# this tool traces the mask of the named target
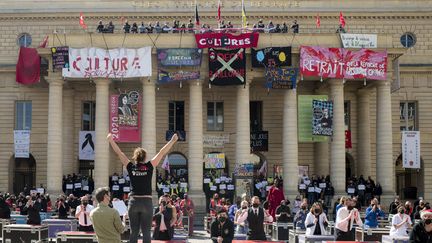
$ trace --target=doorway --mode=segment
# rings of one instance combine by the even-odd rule
[[[14,155],[10,158],[13,164],[13,180],[12,185],[13,191],[16,195],[21,192],[29,193],[31,189],[36,187],[36,162],[33,156],[29,153],[29,158],[15,158]]]

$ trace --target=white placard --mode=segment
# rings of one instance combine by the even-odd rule
[[[377,48],[377,35],[375,34],[351,34],[341,33],[340,35],[342,42],[344,48]]]
[[[125,192],[130,192],[130,187],[124,187],[123,190]]]
[[[45,189],[43,188],[37,188],[36,191],[41,194],[44,194]]]
[[[125,179],[124,178],[120,178],[122,179],[119,179],[118,183],[120,184],[124,184],[125,183]]]
[[[347,190],[348,194],[354,194],[355,192],[355,188],[348,188]]]
[[[358,190],[365,190],[365,185],[361,184],[362,185],[358,185]]]
[[[180,182],[180,187],[182,188],[186,188],[187,187],[187,183],[182,182],[181,184]]]
[[[171,190],[168,188],[164,187],[163,190],[164,193],[167,193]]]
[[[29,158],[30,150],[30,130],[14,130],[14,148],[15,158]]]
[[[119,189],[119,185],[113,185],[112,190],[114,191],[118,191]]]
[[[420,164],[420,132],[418,131],[403,131],[402,134],[402,155],[403,167],[406,168],[414,168],[418,169],[421,167]]]
[[[302,190],[306,189],[306,185],[304,184],[300,184],[299,187],[300,190]]]
[[[263,181],[260,183],[264,186],[268,185],[268,182],[267,181]]]
[[[117,201],[112,201],[113,208],[119,212],[120,216],[126,215],[128,211],[127,207],[124,202],[125,201],[119,200],[115,200]]]
[[[225,176],[221,176],[220,179],[222,181],[226,181],[226,177]]]
[[[225,190],[226,188],[226,184],[220,184],[219,187],[220,190]]]
[[[81,183],[75,183],[74,186],[74,188],[81,188]]]
[[[95,131],[80,131],[79,134],[79,141],[78,145],[79,157],[80,160],[94,160],[95,150],[94,151],[95,145]]]
[[[203,136],[203,144],[204,148],[223,148],[226,143],[229,143],[229,136],[228,134],[216,135],[210,135],[208,134]]]
[[[33,194],[37,194],[38,193],[37,190],[30,190],[30,194],[32,195]]]
[[[309,179],[305,179],[304,182],[305,185],[309,185],[310,184],[310,180]]]
[[[220,178],[216,178],[215,181],[216,184],[220,184],[220,180],[221,182]]]
[[[85,191],[89,191],[89,186],[83,186],[83,189],[81,190]]]
[[[322,189],[318,187],[315,187],[315,192],[317,193],[321,193]]]
[[[99,77],[106,78],[121,78],[144,77],[148,77],[152,76],[152,68],[151,53],[152,47],[148,46],[143,48],[135,49],[120,48],[108,50],[94,47],[77,49],[78,48],[69,48],[69,59],[70,67],[62,70],[63,77],[84,78],[95,78]],[[96,61],[100,65],[95,65]]]
[[[174,189],[178,188],[178,184],[171,184],[170,187]]]
[[[216,191],[217,189],[217,187],[215,186],[211,186],[210,189],[212,191]]]
[[[228,185],[227,186],[227,190],[234,190],[234,185],[230,184]]]
[[[207,184],[211,182],[211,179],[209,178],[204,178],[204,181],[203,179],[204,184]]]
[[[319,183],[319,187],[322,188],[326,188],[326,183]]]
[[[261,182],[257,183],[256,182],[255,186],[258,190],[259,189],[263,186]]]
[[[110,180],[114,181],[118,181],[118,176],[112,176],[112,179]]]
[[[270,190],[272,186],[266,186],[266,191],[269,191]]]
[[[66,184],[66,189],[73,189],[73,184]]]
[[[308,192],[315,192],[315,187],[308,187]]]

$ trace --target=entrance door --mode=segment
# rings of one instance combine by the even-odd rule
[[[16,194],[24,191],[24,190],[26,186],[28,191],[32,188],[36,187],[36,174],[36,162],[33,156],[30,154],[29,158],[15,158],[14,161],[15,167],[14,171],[13,188],[14,193]]]

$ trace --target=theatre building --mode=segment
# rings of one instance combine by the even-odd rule
[[[246,1],[247,20],[251,26],[259,21],[291,24],[295,19],[301,25],[298,33],[245,33],[251,39],[245,40],[236,34],[230,37],[207,33],[200,42],[194,33],[161,33],[125,34],[121,29],[122,21],[171,23],[176,19],[186,23],[193,19],[195,8],[193,1],[99,1],[48,1],[33,3],[25,1],[1,1],[0,10],[0,191],[20,192],[24,186],[39,187],[41,183],[51,193],[61,193],[62,175],[77,173],[92,176],[96,187],[107,186],[109,176],[116,172],[122,174],[122,165],[105,139],[109,131],[113,133],[123,151],[130,157],[135,147],[143,146],[151,158],[176,131],[182,137],[169,153],[170,168],[179,176],[187,177],[189,194],[202,210],[204,205],[203,184],[204,174],[212,165],[230,175],[242,164],[253,164],[254,172],[267,163],[267,176],[281,175],[284,180],[284,192],[291,200],[296,194],[300,174],[330,176],[337,195],[346,194],[346,176],[370,176],[383,187],[382,200],[389,201],[395,194],[404,198],[419,196],[432,200],[432,51],[432,4],[413,0],[409,4],[396,1],[380,6],[373,1],[256,1]],[[40,82],[24,85],[16,82],[16,69],[20,46],[34,48],[41,57]],[[420,131],[418,160],[409,161],[420,168],[404,168],[402,158],[402,131]],[[216,28],[217,1],[198,1],[200,21]],[[237,27],[241,26],[240,3],[223,1],[222,16],[225,22],[230,21]],[[117,26],[113,33],[96,33],[99,20],[106,24],[111,20]],[[320,116],[320,131],[329,136],[312,136],[312,115]],[[348,35],[335,34],[342,9],[344,17]],[[62,54],[70,61],[66,67],[59,65],[52,60]],[[88,28],[83,30],[79,22],[80,11]],[[313,100],[319,101],[320,112],[311,109]],[[281,78],[286,80],[272,85],[271,78]],[[249,47],[238,49],[255,41],[255,51]],[[37,47],[48,36],[46,48]],[[315,26],[319,9],[320,27]],[[87,154],[89,144],[95,155]],[[262,67],[254,65],[253,61],[263,63]],[[31,66],[24,69],[30,72]]]

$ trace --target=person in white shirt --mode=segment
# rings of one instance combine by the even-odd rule
[[[392,225],[390,231],[390,236],[408,236],[407,229],[412,226],[412,222],[409,216],[410,215],[405,214],[405,209],[402,205],[397,208],[398,213],[392,217]]]
[[[306,235],[327,235],[329,234],[326,228],[328,225],[328,221],[325,213],[323,212],[322,207],[320,203],[316,202],[312,206],[309,213],[307,214],[305,222],[306,230]]]
[[[91,210],[93,210],[94,207],[88,203],[89,201],[87,196],[83,196],[81,199],[81,205],[77,206],[75,216],[78,220],[79,226],[79,231],[89,232],[93,232],[94,231],[92,222],[90,218],[90,214]]]
[[[267,211],[260,207],[260,201],[259,197],[255,196],[252,199],[252,207],[248,209],[243,209],[237,221],[237,224],[243,224],[247,219],[249,229],[248,236],[248,240],[267,240],[264,230],[264,222],[273,222],[273,218]]]
[[[360,226],[363,226],[363,223],[360,217],[360,213],[354,206],[354,202],[351,198],[347,198],[345,202],[345,207],[340,208],[337,212],[336,222],[335,225],[336,241],[355,241],[355,232],[353,226],[354,222],[355,223]]]

